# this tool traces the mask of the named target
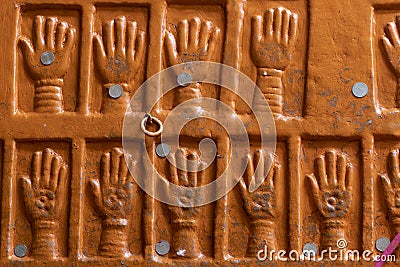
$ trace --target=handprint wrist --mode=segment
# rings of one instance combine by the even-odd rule
[[[337,219],[329,218],[331,219],[326,219],[323,221],[322,242],[322,243],[324,247],[325,248],[331,247],[336,249],[338,240],[343,239],[345,239],[345,231],[346,225],[344,220],[342,219]]]
[[[276,228],[275,221],[266,219],[262,219],[260,220],[252,221],[250,224],[250,237],[248,249],[247,253],[249,257],[254,257],[259,250],[262,245],[266,245],[270,249],[276,249],[277,245],[276,244],[276,234],[275,236]]]
[[[35,90],[34,107],[36,112],[59,112],[63,111],[63,97],[62,93],[63,79],[45,79],[41,80],[35,81]]]
[[[254,99],[254,108],[261,110],[267,108],[264,101],[266,100],[273,114],[282,114],[282,79],[283,71],[274,69],[264,68],[258,68],[257,71],[257,82],[256,80],[257,85],[260,89],[265,99]]]
[[[36,220],[32,225],[32,240],[33,240],[32,244],[31,251],[32,256],[37,257],[57,257],[58,255],[57,247],[58,249],[56,233],[58,232],[58,223],[52,221]]]
[[[128,219],[119,219],[107,218],[102,221],[102,232],[100,241],[99,252],[99,256],[109,257],[113,257],[118,256],[125,255],[129,254],[128,247],[127,239],[128,233]]]

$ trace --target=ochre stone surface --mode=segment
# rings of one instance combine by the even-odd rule
[[[379,256],[375,243],[379,237],[394,238],[400,231],[400,2],[385,0],[289,0],[275,1],[253,0],[52,0],[2,1],[0,7],[0,119],[1,171],[0,266],[269,266],[270,262],[257,260],[257,253],[267,245],[268,249],[302,252],[304,244],[313,243],[320,249],[337,249],[337,240],[344,239],[347,243],[345,250],[368,250]],[[209,61],[223,63],[241,71],[257,84],[269,105],[275,121],[277,140],[275,155],[267,155],[260,147],[259,131],[248,106],[228,90],[211,84],[195,83],[177,88],[163,97],[150,114],[162,121],[178,105],[190,99],[205,97],[219,99],[236,110],[248,130],[251,154],[243,156],[248,168],[237,185],[225,197],[204,206],[186,208],[170,206],[147,195],[136,183],[128,169],[122,147],[122,129],[125,112],[131,97],[144,81],[165,68],[193,61]],[[161,142],[159,136],[146,136],[146,147],[156,169],[166,180],[183,187],[205,185],[220,176],[229,159],[229,139],[224,128],[202,119],[181,131],[180,149],[172,148],[171,157],[179,162],[178,154],[192,160],[199,159],[199,142],[204,137],[215,139],[220,157],[204,171],[190,172],[179,170],[162,158],[155,156],[155,147]],[[317,262],[285,262],[274,259],[274,266],[373,266],[372,262],[333,261]],[[370,88],[364,98],[356,98],[351,92],[356,82],[364,82]],[[165,255],[156,254],[156,244],[163,240],[170,244],[170,251]],[[113,84],[119,84],[123,91],[119,99],[110,98],[108,91]],[[261,177],[254,165],[267,163],[272,166],[265,178]],[[28,247],[25,257],[17,257],[13,251],[20,243]],[[253,177],[265,180],[255,192],[248,191]],[[42,52],[52,52],[55,60],[48,65],[41,62]],[[149,177],[154,174],[137,163],[137,176]],[[263,99],[254,98],[252,108],[262,108]],[[197,196],[189,196],[186,200],[195,204]],[[147,125],[148,130],[155,131],[157,126]],[[398,249],[395,254],[400,262]]]

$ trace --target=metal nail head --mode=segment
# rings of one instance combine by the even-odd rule
[[[352,88],[352,92],[355,97],[360,98],[365,97],[367,95],[369,88],[368,90],[368,86],[364,83],[362,82],[358,82],[354,84]]]
[[[318,249],[317,245],[314,243],[306,243],[303,247],[303,252],[304,256],[308,257],[315,256],[317,255]]]
[[[123,90],[122,86],[118,84],[113,84],[115,85],[110,86],[109,91],[109,93],[108,91],[110,97],[116,99],[117,99],[122,96]]]
[[[19,244],[15,246],[14,253],[17,257],[22,258],[26,256],[27,252],[27,247],[23,244]]]
[[[163,158],[168,156],[171,150],[170,146],[168,144],[164,143],[161,143],[157,145],[156,149],[156,153],[158,156]]]
[[[54,61],[55,57],[53,53],[48,51],[44,52],[43,52],[40,58],[42,64],[46,66],[51,65]]]
[[[163,240],[162,240],[158,242],[155,247],[156,251],[158,255],[163,256],[169,253],[170,249],[170,245],[167,241]]]
[[[177,78],[177,81],[180,86],[186,86],[190,84],[192,80],[192,78],[190,74],[185,72],[184,72],[180,74],[179,74]]]
[[[390,239],[386,238],[387,237],[383,237],[381,238],[380,238],[376,240],[376,244],[375,245],[377,250],[381,252],[384,252],[386,250],[390,243]]]

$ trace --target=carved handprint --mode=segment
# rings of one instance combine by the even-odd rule
[[[338,155],[335,150],[330,150],[325,153],[325,156],[321,156],[315,159],[315,168],[317,179],[314,174],[307,175],[308,180],[309,180],[316,205],[322,217],[326,219],[333,218],[344,218],[348,212],[350,207],[352,195],[352,190],[353,168],[351,164],[347,162],[345,156],[340,154]],[[317,181],[318,178],[319,184]]]
[[[24,36],[20,38],[19,42],[26,64],[25,64],[28,71],[32,78],[37,81],[45,79],[62,79],[70,66],[71,58],[76,39],[76,32],[75,28],[65,22],[59,22],[57,18],[51,17],[46,18],[42,16],[36,16],[33,21],[32,42]],[[54,55],[54,62],[48,66],[41,63],[41,57],[44,52],[52,52]]]
[[[389,216],[392,223],[395,229],[395,233],[400,232],[400,181],[399,158],[399,152],[397,149],[390,152],[388,159],[388,174],[381,174],[379,175],[383,185],[384,191],[385,200],[387,205],[389,209]]]
[[[240,181],[241,194],[244,201],[244,205],[246,212],[252,221],[263,219],[273,220],[277,217],[275,184],[278,179],[279,181],[280,171],[280,165],[275,161],[271,168],[266,178],[264,174],[265,161],[271,159],[265,156],[264,150],[257,150],[254,154],[254,158],[249,153],[247,160],[247,168],[244,177]],[[263,181],[256,191],[250,193],[247,188],[248,188],[253,178],[257,181]],[[258,166],[257,172],[253,169]]]
[[[394,22],[388,22],[385,28],[385,35],[381,37],[387,56],[394,70],[397,77],[400,77],[400,39],[399,35],[400,27],[400,15],[396,15],[396,21]]]
[[[400,15],[396,15],[396,22],[388,22],[385,28],[385,35],[380,37],[383,43],[386,54],[391,66],[393,69],[397,78],[397,90],[395,99],[396,103],[396,107],[400,107],[400,49],[400,35],[399,37],[400,29]]]
[[[240,190],[244,203],[245,210],[250,219],[250,229],[251,233],[247,252],[247,256],[252,257],[261,249],[266,245],[270,249],[276,249],[277,243],[275,232],[276,222],[278,215],[276,191],[276,183],[280,178],[280,166],[273,157],[265,155],[264,150],[256,150],[253,155],[249,154],[247,158],[247,167],[243,178],[239,182]],[[266,177],[265,176],[265,168],[267,161],[274,161]],[[253,192],[249,192],[248,188],[251,188],[254,182],[261,185]]]
[[[96,34],[93,39],[94,51],[94,61],[103,82],[103,102],[102,111],[114,110],[116,108],[125,110],[130,100],[130,94],[132,91],[129,87],[138,77],[140,70],[143,66],[145,33],[139,30],[136,21],[128,21],[122,16],[106,22],[103,26],[103,32],[102,37]],[[108,93],[110,87],[117,84],[122,87],[123,91],[122,96],[117,100],[111,99]]]
[[[168,65],[171,66],[192,61],[210,61],[214,55],[216,46],[217,45],[220,33],[220,28],[214,27],[210,21],[201,21],[199,18],[195,17],[189,21],[185,20],[180,21],[177,28],[177,34],[176,38],[170,31],[166,31],[165,39],[164,43]]]
[[[33,242],[31,250],[31,254],[35,257],[58,257],[58,247],[55,235],[58,229],[59,213],[64,203],[64,197],[66,192],[67,166],[59,155],[51,149],[47,148],[40,152],[35,152],[32,159],[32,167],[30,177],[25,176],[20,178],[25,208],[28,219],[31,225],[33,236]]]
[[[120,148],[113,148],[111,153],[104,153],[101,158],[101,165],[100,182],[96,179],[90,179],[90,188],[94,197],[94,206],[99,215],[103,218],[103,226],[101,239],[100,243],[99,254],[106,257],[126,257],[130,255],[127,244],[127,230],[129,215],[132,205],[134,187],[132,178],[129,172],[124,156],[124,151]]]
[[[297,15],[286,9],[281,8],[267,10],[263,18],[262,16],[256,16],[252,18],[251,49],[251,56],[253,61],[257,68],[266,68],[278,70],[284,70],[290,63],[295,46],[298,20]]]
[[[130,84],[136,77],[139,70],[143,65],[145,33],[138,30],[137,23],[134,21],[127,21],[125,17],[123,16],[107,22],[103,25],[103,36],[95,35],[93,40],[94,46],[94,57],[95,63],[104,83],[121,84],[121,83]]]
[[[76,41],[76,32],[75,28],[65,22],[59,22],[57,18],[50,17],[46,18],[42,16],[36,16],[33,21],[32,36],[32,42],[25,37],[20,37],[19,43],[25,63],[26,70],[32,79],[35,80],[35,111],[40,112],[63,112],[63,103],[62,91],[63,79],[70,65],[72,54]],[[54,60],[50,60],[49,62],[43,63],[42,58],[45,54],[44,53],[54,56]]]
[[[337,154],[336,150],[329,150],[325,152],[325,156],[320,156],[315,159],[315,174],[306,175],[311,187],[314,201],[321,216],[322,216],[325,229],[322,242],[324,247],[335,247],[337,242],[340,238],[344,238],[344,229],[352,200],[352,188],[354,168],[351,163],[348,163],[346,157],[341,154]]]
[[[199,212],[199,207],[180,207],[170,206],[169,209],[171,213],[173,228],[174,228],[173,247],[175,257],[197,258],[204,257],[201,252],[197,234],[197,219]],[[171,183],[184,187],[196,187],[201,185],[202,181],[202,172],[198,172],[198,170],[202,169],[203,164],[199,159],[197,153],[190,153],[185,149],[178,149],[175,153],[169,156],[170,163],[169,170],[169,177]],[[180,202],[184,205],[195,206],[199,197],[194,194],[190,195],[183,195],[179,192],[175,192]],[[185,166],[187,170],[181,170],[176,166]],[[181,251],[185,251],[183,255]]]

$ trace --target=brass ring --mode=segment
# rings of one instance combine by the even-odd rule
[[[153,136],[151,137],[157,136],[161,134],[163,130],[163,125],[161,121],[157,118],[153,117],[149,114],[146,114],[142,121],[141,122],[141,128],[144,133],[149,136]],[[152,122],[156,122],[154,123],[158,124],[159,128],[156,132],[147,131],[146,126],[149,121]]]

